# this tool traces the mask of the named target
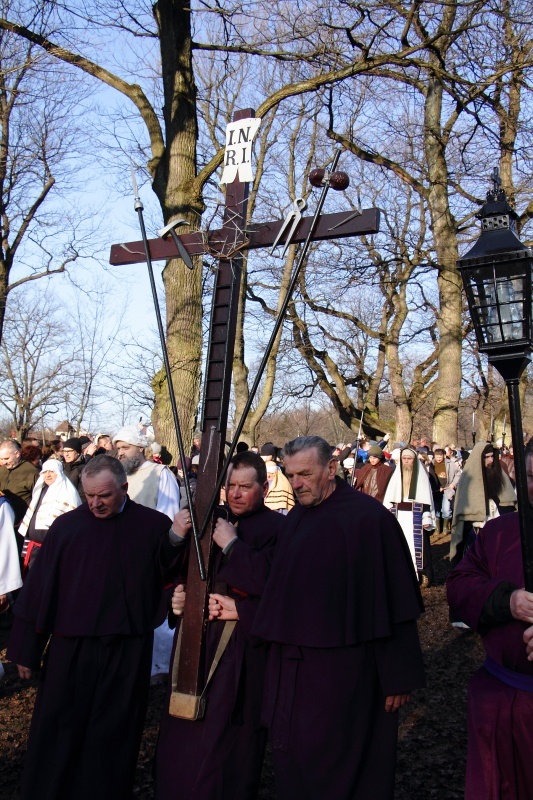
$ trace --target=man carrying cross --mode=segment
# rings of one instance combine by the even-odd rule
[[[193,722],[171,716],[165,707],[160,729],[156,759],[156,800],[213,800],[220,798],[235,800],[249,800],[256,797],[266,741],[266,730],[260,723],[262,688],[266,653],[263,645],[250,639],[250,630],[268,572],[272,550],[285,518],[264,506],[264,500],[268,487],[265,463],[257,454],[246,451],[233,457],[226,487],[226,495],[232,524],[219,517],[213,538],[220,548],[215,561],[214,592],[211,596],[210,611],[212,618],[207,630],[207,657],[204,671],[206,680],[222,636],[231,633],[205,694],[206,708],[203,718]],[[172,601],[176,613],[187,612],[182,585]],[[175,530],[186,535],[191,528],[183,511],[178,517],[181,521]]]

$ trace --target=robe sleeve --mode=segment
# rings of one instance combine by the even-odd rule
[[[252,595],[261,595],[265,586],[269,573],[274,550],[275,535],[273,534],[271,546],[266,546],[259,550],[239,539],[235,541],[230,551],[225,558],[217,574],[217,579],[223,580],[229,585],[234,587],[240,591]]]
[[[447,577],[447,591],[448,601],[452,615],[468,624],[472,629],[477,630],[484,607],[492,594],[502,583],[502,579],[491,575],[484,547],[484,536],[481,532],[463,558]]]
[[[37,632],[33,623],[15,616],[6,655],[9,660],[18,665],[26,667],[32,670],[39,670],[43,653],[49,638],[47,634]]]
[[[381,688],[384,697],[400,694],[409,693],[414,689],[425,687],[424,667],[422,654],[415,620],[395,624],[392,636],[374,642],[378,674]]]

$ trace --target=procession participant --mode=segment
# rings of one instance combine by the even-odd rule
[[[64,475],[62,463],[56,459],[50,459],[43,464],[40,475],[34,488],[31,501],[19,529],[19,533],[24,539],[21,555],[24,575],[32,566],[53,521],[59,516],[78,507],[82,503],[79,495],[72,483]]]
[[[12,440],[6,440],[0,444],[0,490],[8,500],[15,513],[14,527],[16,531],[23,518],[31,499],[33,487],[39,475],[39,471],[36,467],[22,459],[19,444]]]
[[[261,448],[260,455],[266,466],[268,485],[268,490],[264,502],[267,507],[281,514],[286,515],[295,504],[293,491],[289,482],[276,462],[277,450],[276,446],[269,442],[264,444]]]
[[[137,502],[166,514],[173,519],[180,506],[180,497],[179,486],[175,477],[166,466],[146,459],[144,450],[148,445],[148,440],[135,424],[121,428],[113,438],[113,442],[118,458],[122,463],[128,478],[128,496]]]
[[[456,565],[462,557],[467,548],[475,541],[475,537],[487,521],[505,513],[511,512],[515,509],[516,495],[509,478],[499,463],[497,451],[492,444],[485,442],[478,442],[474,447],[465,465],[457,486],[451,531],[450,558],[452,565]]]
[[[148,445],[148,440],[136,424],[121,428],[113,438],[113,443],[118,458],[122,463],[128,479],[128,496],[137,503],[165,514],[173,521],[180,508],[180,487],[175,477],[166,466],[146,459],[144,450]],[[155,632],[151,674],[164,676],[168,674],[169,664],[173,638],[173,633],[165,619]]]
[[[426,469],[419,461],[415,452],[410,446],[401,450],[399,468],[396,468],[385,492],[384,504],[396,517],[406,538],[414,565],[422,584],[428,585],[433,579],[430,539],[430,532],[435,529],[435,519],[431,487]]]
[[[265,465],[259,455],[245,450],[233,457],[228,474],[226,497],[233,525],[219,516],[213,538],[220,548],[214,566],[214,592],[210,597],[211,621],[207,630],[206,676],[209,671],[226,622],[236,620],[234,629],[206,692],[206,710],[204,718],[193,722],[171,716],[166,709],[163,714],[156,753],[156,800],[211,800],[218,797],[234,800],[249,800],[257,795],[266,740],[266,730],[259,722],[265,658],[264,647],[250,640],[249,632],[269,568],[272,549],[285,518],[266,508],[264,502],[267,485]],[[176,614],[186,613],[184,586],[178,586],[173,601]],[[190,521],[183,524],[183,535],[190,531]]]
[[[385,453],[379,445],[372,445],[368,452],[368,462],[360,469],[356,471],[355,476],[354,488],[359,490],[383,503],[385,491],[393,473],[393,469],[384,463],[385,457]]]
[[[85,502],[85,496],[82,481],[81,473],[87,462],[82,453],[82,445],[79,437],[72,437],[65,441],[61,453],[64,460],[64,473],[77,490],[81,500]]]
[[[435,448],[434,453],[434,461],[428,468],[433,497],[436,519],[438,527],[437,532],[451,534],[452,504],[461,473],[461,469],[456,461],[445,457],[445,452],[443,448]]]
[[[128,499],[126,475],[120,461],[108,456],[97,456],[86,466],[82,477],[88,502],[55,519],[14,606],[14,623],[6,655],[17,664],[21,678],[31,678],[31,671],[39,669],[43,650],[48,643],[30,730],[21,799],[58,798],[65,800],[130,800],[148,697],[153,630],[161,621],[160,600],[164,577],[182,557],[183,547],[172,546],[183,541],[172,532],[169,518]]]
[[[528,800],[533,784],[532,736],[531,721],[533,717],[533,665],[532,661],[533,639],[533,594],[525,591],[518,513],[510,513],[486,523],[463,558],[447,578],[447,590],[451,613],[482,635],[487,660],[469,682],[467,721],[468,731],[465,800],[481,800],[504,797]],[[533,440],[526,447],[526,460],[529,500],[533,504]]]
[[[356,491],[335,476],[336,466],[329,444],[319,437],[301,437],[285,445],[285,469],[299,503],[288,515],[276,545],[272,567],[251,632],[271,644],[265,684],[264,721],[269,725],[278,800],[339,800],[389,800],[393,797],[399,708],[409,701],[411,690],[424,684],[422,657],[415,623],[423,607],[406,540],[393,516],[374,499]]]
[[[22,585],[19,556],[14,528],[14,512],[5,496],[0,493],[0,613],[4,612],[9,606],[10,599],[9,594],[19,589]]]

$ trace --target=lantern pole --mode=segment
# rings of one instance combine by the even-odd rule
[[[533,592],[533,516],[529,498],[527,476],[520,396],[520,376],[530,361],[529,357],[491,358],[489,355],[489,361],[503,377],[507,387],[515,474],[517,500],[525,585],[525,589],[529,592]]]

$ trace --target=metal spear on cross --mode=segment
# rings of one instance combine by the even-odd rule
[[[323,188],[313,217],[301,216],[302,204],[294,206],[299,215],[297,219],[279,220],[245,225],[250,182],[240,180],[238,172],[227,186],[222,228],[205,234],[202,230],[177,236],[172,223],[160,231],[166,238],[147,240],[142,217],[142,206],[137,196],[135,206],[141,223],[142,241],[112,245],[109,262],[115,266],[146,262],[149,269],[180,456],[184,464],[183,445],[172,385],[172,380],[151,265],[151,261],[181,257],[189,267],[190,257],[208,252],[219,260],[213,294],[203,396],[202,435],[195,507],[192,517],[196,561],[190,559],[187,578],[187,612],[181,623],[181,644],[174,667],[170,714],[187,719],[196,719],[204,682],[204,635],[207,623],[207,609],[214,545],[212,541],[213,515],[228,466],[252,404],[277,335],[282,325],[303,264],[311,242],[371,234],[379,231],[379,208],[369,208],[356,213],[352,210],[322,215],[321,211],[329,189],[345,190],[349,183],[347,174],[335,171],[341,152],[337,150],[329,169],[314,169],[310,176],[311,185]],[[272,246],[282,240],[287,244],[303,243],[287,292],[226,458],[224,456],[238,301],[244,251]],[[248,109],[235,112],[233,124],[254,118],[254,110]],[[184,469],[185,488],[189,499],[188,478]],[[248,143],[247,133],[242,134],[243,141]],[[232,131],[230,141],[237,140]]]

